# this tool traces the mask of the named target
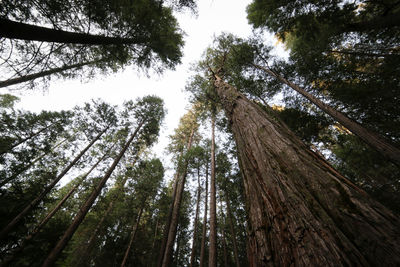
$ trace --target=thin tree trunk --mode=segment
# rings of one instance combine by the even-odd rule
[[[100,220],[97,224],[95,229],[94,230],[91,234],[89,239],[87,243],[81,250],[82,251],[81,255],[76,263],[77,266],[81,266],[83,261],[83,265],[86,266],[86,263],[89,259],[90,253],[95,243],[96,238],[99,234],[100,233],[102,228],[105,221],[109,216],[113,210],[115,202],[118,200],[119,193],[123,191],[125,185],[128,178],[128,176],[125,176],[121,183],[117,185],[118,189],[118,193],[114,194],[105,212],[102,216]],[[133,164],[132,162],[132,166],[134,166],[138,159],[140,154],[140,151],[137,156],[135,158]]]
[[[66,139],[64,139],[64,140],[56,145],[49,151],[36,158],[36,159],[32,161],[26,166],[16,173],[0,182],[0,187],[1,187],[5,185],[22,174],[35,164],[37,162],[41,159],[43,158],[51,152],[55,150],[56,148],[60,146],[68,140]]]
[[[30,240],[34,238],[36,235],[47,223],[62,206],[69,198],[86,178],[98,165],[107,155],[109,153],[105,153],[91,168],[91,169],[82,176],[76,184],[76,185],[71,188],[70,190],[59,202],[46,216],[32,231],[29,235],[25,237],[21,244],[13,251],[11,257],[5,260],[1,265],[2,266],[6,266],[23,250]]]
[[[115,159],[110,167],[107,171],[104,176],[83,205],[78,212],[71,224],[65,232],[63,236],[57,244],[49,254],[41,267],[45,267],[52,266],[55,262],[58,256],[65,247],[83,220],[104,186],[124,154],[142,126],[144,122],[140,122],[136,129]]]
[[[27,137],[20,140],[16,143],[15,144],[11,144],[11,146],[6,148],[0,148],[0,155],[2,155],[11,151],[16,147],[25,142],[33,138],[43,132],[50,128],[57,123],[61,122],[58,120],[45,127]]]
[[[165,251],[167,242],[168,240],[168,234],[171,226],[172,214],[173,212],[175,199],[177,191],[177,186],[179,177],[179,173],[177,169],[174,181],[172,193],[172,198],[171,196],[172,201],[171,206],[170,204],[167,220],[164,228],[163,235],[163,239],[160,248],[159,256],[158,257],[157,266],[160,267],[162,266]],[[181,158],[183,154],[182,150],[180,157]]]
[[[35,80],[35,79],[43,77],[57,73],[61,73],[67,70],[69,70],[101,62],[101,60],[92,60],[94,61],[89,61],[70,65],[66,65],[61,67],[50,69],[36,73],[31,74],[16,78],[0,81],[0,88],[9,86],[29,81]]]
[[[254,266],[394,266],[400,265],[400,220],[384,207],[369,197],[365,192],[358,188],[335,170],[323,159],[306,147],[286,126],[273,116],[273,112],[264,111],[241,94],[237,90],[215,75],[214,85],[230,122],[237,147],[240,165],[244,181],[245,192],[249,210],[250,226],[249,244],[253,253],[251,261]]]
[[[211,119],[211,167],[210,200],[210,230],[209,260],[208,267],[216,267],[217,263],[217,229],[216,206],[216,195],[215,172],[215,114],[216,113],[212,112]]]
[[[136,43],[134,39],[123,38],[117,37],[109,37],[98,35],[93,35],[82,33],[71,32],[60,30],[52,29],[44,27],[27,24],[21,22],[17,22],[2,18],[0,20],[0,37],[4,38],[25,40],[36,41],[48,42],[63,43],[75,44],[98,45],[111,45],[132,44]]]
[[[257,65],[253,64],[253,66],[264,71],[277,79],[281,82],[289,86],[294,90],[298,92],[334,119],[345,127],[354,134],[361,138],[362,140],[377,151],[383,156],[394,163],[400,166],[400,149],[399,149],[388,142],[383,138],[377,134],[363,127],[363,126],[349,118],[343,113],[334,109],[306,91],[302,88],[280,76],[274,72],[267,68]]]
[[[396,54],[388,53],[379,53],[367,52],[351,50],[330,50],[329,53],[333,53],[350,55],[368,57],[385,57],[396,56],[400,56],[400,55]]]
[[[204,214],[203,218],[202,235],[201,245],[200,256],[200,267],[203,267],[204,264],[206,244],[207,221],[208,203],[208,161],[206,164],[206,170],[205,185],[205,189]]]
[[[224,266],[227,267],[228,267],[228,260],[227,245],[225,233],[225,227],[223,226],[221,226],[222,239],[223,247],[223,252]],[[222,209],[222,201],[220,207],[220,208],[222,216],[224,218],[225,216]]]
[[[165,250],[162,262],[162,266],[165,267],[169,266],[170,264],[173,251],[173,247],[176,235],[177,230],[179,213],[185,184],[186,180],[188,161],[186,158],[179,181],[177,184],[177,189],[174,201],[173,210],[172,214],[170,227],[168,233],[168,238],[166,243]],[[191,147],[195,130],[193,126],[190,136],[187,147],[187,151],[189,151]]]
[[[190,263],[190,267],[193,267],[194,265],[195,257],[195,253],[196,249],[195,249],[197,237],[197,228],[199,211],[200,199],[201,193],[200,174],[200,170],[199,165],[197,169],[198,183],[197,197],[196,204],[195,219],[193,223],[193,236],[191,252]]]
[[[230,202],[228,198],[226,192],[225,194],[225,198],[227,206],[227,215],[229,223],[230,231],[231,233],[233,246],[234,250],[233,249],[235,261],[236,267],[240,267],[240,265],[238,257],[238,251],[236,234],[233,223],[232,214],[230,206]]]
[[[143,205],[142,205],[139,212],[136,222],[134,225],[132,229],[130,240],[127,248],[125,252],[123,260],[121,264],[121,267],[124,267],[126,264],[129,254],[130,251],[134,240],[136,235],[137,230],[140,223],[141,216],[143,211]]]
[[[45,197],[63,177],[79,160],[96,141],[99,140],[102,135],[108,130],[109,126],[108,126],[98,134],[72,161],[56,178],[52,180],[50,184],[46,186],[45,190],[25,207],[0,233],[0,239],[3,239],[26,214],[28,213],[42,201]]]

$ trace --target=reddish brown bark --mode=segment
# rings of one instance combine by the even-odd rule
[[[264,71],[277,79],[281,82],[287,85],[302,95],[338,122],[360,138],[366,143],[381,154],[384,157],[396,164],[400,166],[400,149],[391,144],[379,135],[365,128],[361,125],[348,117],[343,113],[322,102],[322,101],[317,98],[304,90],[304,89],[280,76],[271,70],[262,66],[253,64],[253,66]]]
[[[216,195],[215,172],[215,113],[213,112],[211,116],[211,168],[210,191],[210,232],[209,243],[210,241],[209,250],[209,260],[208,267],[216,267],[217,261],[217,229],[216,206]]]
[[[248,100],[234,88],[215,75],[214,85],[230,123],[237,146],[239,161],[243,177],[250,224],[249,244],[251,253],[250,260],[253,266],[391,266],[400,265],[400,223],[399,219],[336,171],[325,161],[306,147],[288,128],[275,117],[272,109],[267,112]]]
[[[28,204],[5,228],[1,231],[0,235],[0,239],[4,238],[27,213],[28,213],[42,201],[45,197],[54,187],[64,176],[80,159],[90,148],[95,142],[99,140],[102,135],[107,131],[109,127],[107,127],[102,131],[72,160],[72,162],[48,185],[46,187],[42,193]]]
[[[99,183],[85,202],[80,209],[71,224],[65,232],[63,236],[49,254],[41,267],[47,267],[52,266],[55,262],[58,256],[65,247],[83,220],[104,186],[108,179],[123,156],[131,143],[136,136],[143,124],[143,122],[140,122],[136,129],[119,153]]]

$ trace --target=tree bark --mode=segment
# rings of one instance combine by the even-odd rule
[[[210,192],[210,232],[209,243],[210,241],[209,250],[209,260],[208,267],[216,267],[217,263],[217,229],[216,206],[216,195],[215,172],[215,114],[216,113],[212,112],[211,119],[211,169]]]
[[[21,77],[0,81],[0,88],[9,86],[17,84],[34,80],[38,78],[44,77],[52,74],[64,72],[64,71],[82,67],[100,62],[102,60],[92,60],[94,61],[89,61],[70,65],[66,65],[62,67],[56,68],[54,68],[36,73],[27,75]]]
[[[4,238],[24,216],[28,213],[42,201],[45,197],[54,187],[64,176],[79,160],[90,148],[97,140],[99,140],[102,135],[108,130],[109,126],[108,126],[98,134],[72,161],[56,178],[52,180],[50,184],[46,186],[45,190],[25,207],[0,233],[0,239]]]
[[[162,264],[163,267],[166,267],[170,265],[173,251],[173,247],[176,235],[177,230],[179,213],[186,180],[187,173],[188,159],[186,159],[181,173],[179,178],[180,178],[176,186],[177,189],[175,197],[173,206],[173,210],[171,219],[171,223],[168,234],[168,238],[166,244]],[[187,147],[187,151],[190,150],[192,143],[195,130],[193,126],[190,136]]]
[[[377,151],[384,157],[391,161],[400,167],[400,150],[396,147],[388,142],[383,138],[377,134],[365,128],[361,125],[348,117],[343,113],[334,109],[306,91],[302,88],[280,76],[274,72],[267,68],[263,67],[259,65],[253,64],[253,66],[264,71],[277,79],[281,82],[287,85],[302,95],[346,128],[361,139],[367,144],[371,147]]]
[[[130,240],[127,248],[125,252],[123,260],[121,264],[121,267],[124,267],[126,264],[129,254],[130,251],[134,240],[136,235],[137,230],[140,223],[141,216],[143,211],[143,204],[142,207],[140,209],[136,222],[133,227],[132,230]]]
[[[131,136],[115,159],[110,167],[107,171],[104,176],[83,205],[78,212],[73,221],[57,244],[49,254],[41,267],[47,267],[52,266],[55,262],[58,256],[65,247],[83,220],[104,186],[110,176],[128,148],[131,143],[136,136],[143,124],[143,121],[139,123],[139,124],[134,132]]]
[[[225,194],[225,198],[227,206],[227,215],[229,223],[230,231],[231,233],[233,246],[234,250],[233,249],[235,261],[236,267],[240,267],[240,264],[238,256],[238,250],[236,238],[236,233],[234,227],[232,216],[231,208],[230,206],[230,202],[226,193]]]
[[[253,253],[251,260],[254,266],[400,266],[400,220],[384,207],[370,198],[365,192],[358,188],[335,170],[323,159],[309,149],[282,123],[270,112],[262,110],[215,74],[214,85],[230,123],[237,146],[239,161],[243,177],[250,224],[249,244]]]
[[[199,165],[197,171],[198,181],[198,185],[197,196],[196,205],[195,218],[193,224],[193,236],[191,252],[190,263],[190,267],[192,267],[194,266],[195,256],[195,248],[197,237],[197,228],[199,211],[200,199],[201,192],[200,175],[200,170]]]
[[[55,42],[56,43],[82,44],[91,45],[114,45],[133,44],[137,42],[133,39],[116,37],[109,37],[98,35],[94,35],[82,33],[71,32],[27,24],[25,23],[12,21],[7,19],[1,18],[0,21],[0,37],[4,38],[25,40],[30,41]]]
[[[208,161],[206,164],[206,168],[205,187],[205,192],[204,211],[203,221],[202,232],[202,237],[200,255],[200,267],[203,267],[204,263],[205,254],[205,250],[206,246],[205,247],[206,240],[206,236],[207,226],[206,228],[207,222],[208,202]]]

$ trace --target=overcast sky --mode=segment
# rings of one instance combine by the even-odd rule
[[[37,90],[25,92],[11,92],[12,94],[20,96],[21,100],[16,107],[38,112],[42,110],[67,110],[96,98],[100,98],[111,104],[120,105],[124,101],[151,94],[163,98],[168,112],[160,138],[160,143],[154,148],[154,152],[160,157],[168,141],[167,136],[171,134],[188,106],[187,96],[183,91],[187,80],[190,74],[189,69],[191,64],[199,60],[205,48],[211,44],[213,37],[218,35],[222,32],[229,32],[241,37],[247,37],[251,35],[251,26],[247,24],[246,13],[246,6],[252,1],[248,0],[198,0],[198,17],[188,13],[176,14],[180,25],[186,34],[185,39],[184,56],[181,64],[173,71],[167,71],[161,76],[146,77],[138,75],[135,70],[127,68],[113,75],[103,76],[98,75],[88,82],[82,84],[80,80],[67,80],[51,81],[50,86],[46,91]],[[5,93],[4,89],[0,93]]]

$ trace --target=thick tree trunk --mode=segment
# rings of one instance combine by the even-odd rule
[[[21,22],[17,22],[2,18],[0,18],[0,37],[4,38],[25,40],[36,41],[48,42],[63,43],[75,44],[98,45],[111,45],[134,44],[136,40],[123,38],[115,37],[109,37],[98,35],[93,35],[82,33],[69,32],[67,31],[53,29],[27,24]]]
[[[338,122],[360,138],[366,143],[377,151],[383,156],[394,163],[400,166],[400,150],[396,147],[388,142],[383,138],[377,134],[365,128],[361,125],[346,116],[346,115],[326,104],[314,96],[307,92],[302,88],[271,71],[270,69],[254,64],[253,66],[264,71],[277,79],[281,82],[287,85],[302,95]]]
[[[209,260],[208,267],[216,267],[217,261],[217,229],[216,206],[216,195],[215,172],[215,113],[213,112],[211,116],[211,169],[210,192],[210,235],[209,240],[210,243],[209,248]]]
[[[70,65],[66,65],[62,67],[56,68],[51,69],[32,74],[26,75],[21,77],[0,81],[0,88],[9,86],[33,80],[57,73],[61,73],[65,71],[77,68],[81,68],[81,67],[94,64],[99,62],[102,60],[94,60],[92,61],[84,62]]]
[[[169,229],[167,242],[165,248],[162,264],[163,267],[166,267],[170,265],[173,251],[173,247],[176,235],[177,230],[179,213],[186,180],[187,173],[188,159],[186,159],[183,166],[181,174],[179,176],[179,180],[176,186],[177,189],[174,201],[170,227]],[[195,130],[194,127],[191,132],[187,147],[187,151],[189,151],[191,147]]]
[[[129,253],[132,247],[133,242],[135,238],[137,230],[139,226],[141,217],[142,215],[143,209],[143,205],[142,205],[138,214],[136,222],[132,228],[132,230],[130,240],[127,248],[125,252],[123,260],[121,264],[121,267],[123,267],[125,266],[128,259]]]
[[[227,215],[229,223],[230,231],[231,233],[233,246],[234,250],[233,249],[235,261],[236,267],[240,267],[240,265],[238,255],[238,250],[236,238],[236,233],[234,227],[232,216],[231,208],[230,206],[230,202],[226,193],[225,194],[225,198],[227,206]]]
[[[202,232],[201,248],[200,253],[200,267],[203,267],[204,263],[205,256],[206,242],[207,221],[208,203],[208,161],[206,164],[206,171],[205,184],[204,211],[203,221]]]
[[[197,239],[197,228],[199,211],[200,199],[201,193],[200,174],[200,168],[198,167],[197,171],[198,181],[198,185],[197,196],[196,205],[195,218],[193,224],[193,235],[191,252],[190,263],[190,267],[192,267],[194,266],[195,256],[195,251],[196,251],[195,247]]]
[[[78,212],[71,224],[65,232],[63,236],[49,254],[41,267],[45,267],[52,266],[55,262],[58,256],[65,247],[83,220],[96,199],[100,193],[105,184],[119,162],[142,126],[144,122],[140,122],[136,129],[117,156],[110,167],[107,171],[104,176],[83,205]]]
[[[22,211],[3,229],[0,234],[0,239],[4,238],[24,216],[28,213],[42,201],[45,197],[54,187],[64,176],[79,160],[90,148],[95,142],[99,140],[102,135],[108,130],[109,126],[108,126],[95,137],[72,161],[50,184],[46,186],[45,190],[37,197],[26,206],[23,211]]]
[[[335,170],[323,159],[311,151],[282,123],[270,112],[265,111],[247,99],[234,88],[215,75],[215,87],[230,123],[237,146],[239,161],[243,177],[250,224],[249,244],[253,253],[251,261],[256,266],[400,266],[400,221],[387,209],[373,200],[363,191],[358,188]]]

